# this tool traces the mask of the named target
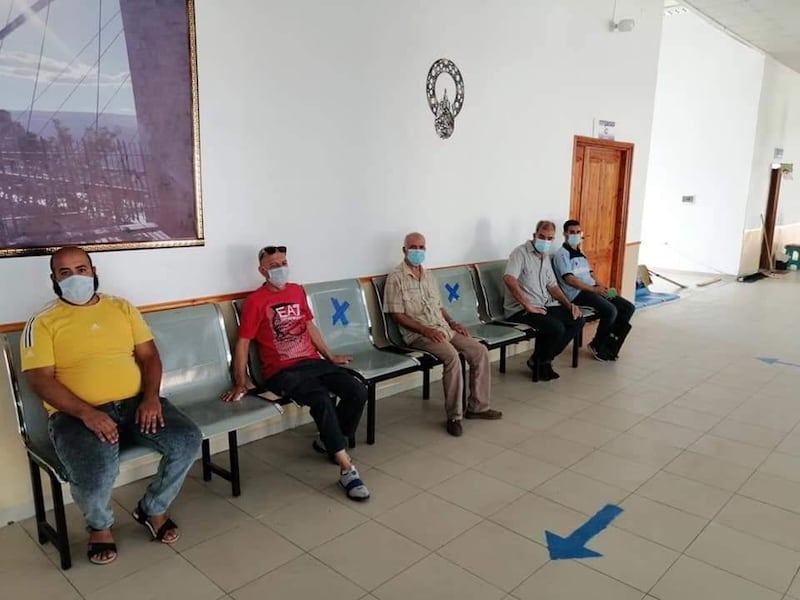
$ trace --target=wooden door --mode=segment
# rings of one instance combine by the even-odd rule
[[[621,289],[625,245],[633,144],[576,136],[573,163],[570,217],[580,221],[584,234],[582,249],[592,264],[597,279],[606,285]]]
[[[759,268],[766,270],[770,270],[774,269],[774,238],[782,175],[781,168],[772,168],[771,173],[766,210],[766,215],[761,215],[764,220],[762,224],[763,234]]]

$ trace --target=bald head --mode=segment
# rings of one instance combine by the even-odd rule
[[[61,248],[51,255],[50,262],[51,272],[56,276],[58,268],[71,265],[78,266],[83,265],[92,268],[92,261],[87,252],[78,246],[67,246]]]
[[[419,246],[423,248],[425,247],[426,241],[424,235],[418,232],[411,232],[406,235],[404,239],[404,248],[409,248],[413,246]]]

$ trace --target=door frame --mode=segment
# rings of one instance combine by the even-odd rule
[[[764,221],[762,224],[762,240],[759,263],[759,269],[766,270],[771,270],[775,268],[774,261],[774,236],[776,224],[782,176],[782,171],[780,167],[771,167],[770,181],[767,201],[764,214]]]
[[[623,277],[628,215],[630,196],[634,144],[629,142],[622,142],[576,135],[574,137],[571,178],[570,183],[571,196],[570,203],[570,218],[578,218],[577,208],[581,190],[576,190],[574,185],[576,164],[580,147],[593,147],[617,150],[621,152],[623,171],[621,183],[620,181],[614,237],[613,260],[610,281],[605,283],[611,287],[621,288]],[[581,176],[581,187],[585,179],[588,162],[584,160]]]

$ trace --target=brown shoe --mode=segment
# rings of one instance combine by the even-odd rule
[[[459,437],[463,434],[463,430],[462,425],[460,420],[448,420],[446,424],[446,429],[449,434],[455,437]]]
[[[501,419],[504,414],[500,411],[492,409],[487,409],[486,411],[480,412],[466,411],[465,418],[470,419],[475,419],[496,420]]]

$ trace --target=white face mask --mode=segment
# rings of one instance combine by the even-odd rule
[[[285,287],[289,280],[289,268],[284,266],[268,269],[269,278],[269,282],[278,289]]]
[[[94,276],[72,275],[59,282],[58,285],[61,291],[61,297],[69,303],[77,305],[82,305],[88,303],[93,297],[95,293]]]

